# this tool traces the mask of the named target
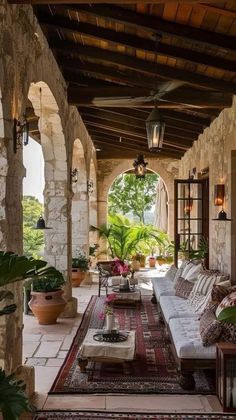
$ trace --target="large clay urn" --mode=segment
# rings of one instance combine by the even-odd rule
[[[156,258],[154,256],[150,256],[149,259],[149,266],[150,268],[154,268],[156,265]]]
[[[85,280],[86,275],[86,271],[81,271],[81,269],[77,268],[72,268],[72,287],[79,287],[81,283]]]
[[[29,303],[29,306],[33,313],[37,317],[39,324],[44,325],[55,324],[59,315],[62,313],[65,307],[66,303],[62,296],[64,292],[61,290],[55,290],[57,291],[45,292],[39,292],[31,291],[31,299]]]

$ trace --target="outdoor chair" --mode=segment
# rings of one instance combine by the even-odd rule
[[[105,261],[98,261],[97,263],[97,267],[99,274],[99,283],[98,296],[100,297],[102,288],[105,288],[106,292],[106,296],[108,294],[108,290],[109,284],[108,285],[109,277],[112,277],[113,273],[112,270],[114,261],[112,260],[107,260]]]

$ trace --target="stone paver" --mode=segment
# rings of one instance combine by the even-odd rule
[[[69,350],[74,338],[74,334],[70,334],[72,335],[67,335],[64,340],[61,347],[61,350]]]
[[[35,358],[28,358],[25,364],[29,366],[44,366],[46,364],[47,358],[39,358],[33,357]]]
[[[31,341],[25,341],[24,344],[23,353],[23,357],[29,357],[33,356],[33,355],[38,347],[40,346],[40,342],[38,340],[37,342]]]
[[[60,347],[62,343],[60,342],[62,341],[47,342],[41,342],[37,351],[35,354],[35,357],[56,357],[59,352]]]
[[[23,338],[24,342],[36,342],[41,340],[42,335],[40,333],[38,334],[30,334],[26,333],[25,335],[23,332]]]
[[[64,360],[63,359],[55,358],[49,358],[46,363],[46,366],[53,367],[59,367],[63,364]]]
[[[66,335],[64,334],[58,334],[54,333],[56,334],[44,334],[41,339],[41,341],[63,341],[65,339]]]
[[[59,358],[63,359],[67,356],[68,352],[69,351],[59,351],[58,355],[56,356]]]

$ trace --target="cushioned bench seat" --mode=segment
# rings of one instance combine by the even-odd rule
[[[174,286],[173,281],[170,280],[166,278],[154,278],[152,279],[153,289],[156,297],[160,302],[160,297],[165,295],[166,296],[173,295],[175,294],[175,290],[173,286]]]
[[[182,317],[198,319],[199,315],[195,313],[193,309],[188,302],[188,301],[181,298],[173,295],[174,296],[160,296],[160,304],[162,312],[162,313],[167,324],[169,324],[169,321],[173,318],[182,318]]]
[[[172,337],[174,343],[177,356],[182,359],[216,359],[216,346],[212,345],[204,348],[199,332],[199,322],[197,318],[194,318],[175,318],[170,320],[169,325],[169,329],[171,333]]]

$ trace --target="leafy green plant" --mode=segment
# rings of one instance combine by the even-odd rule
[[[22,280],[33,275],[39,270],[43,268],[47,265],[47,262],[42,260],[37,260],[31,257],[19,256],[11,252],[4,252],[0,251],[0,287],[10,283],[17,281]]]
[[[0,410],[3,416],[3,420],[18,420],[21,414],[25,411],[32,411],[33,407],[31,406],[27,397],[24,391],[26,386],[23,382],[18,380],[12,375],[6,375],[5,371],[0,368]]]
[[[145,225],[134,223],[124,216],[115,214],[117,215],[108,216],[108,226],[104,225],[104,224],[99,227],[91,226],[91,231],[97,231],[100,238],[106,239],[111,257],[114,258],[116,257],[122,260],[130,259],[135,252],[140,250],[140,247],[144,245],[147,247],[152,240],[156,246],[163,245],[167,239],[167,235],[151,225]]]
[[[190,244],[190,248],[188,245],[188,241],[185,241],[182,245],[180,249],[180,250],[185,257],[191,259],[204,259],[206,256],[208,252],[209,246],[208,240],[206,238],[202,237],[199,241],[199,245],[197,250],[194,250]]]
[[[43,213],[43,206],[36,197],[32,196],[24,196],[22,201],[23,213],[23,244],[24,254],[27,256],[31,256],[37,259],[39,258],[39,252],[43,249],[44,241],[44,235],[43,231],[35,230],[35,226],[39,218]]]
[[[82,252],[78,252],[77,256],[72,258],[72,268],[79,268],[80,270],[85,272],[86,271],[89,269],[89,258],[86,257]]]
[[[231,306],[224,308],[217,317],[218,320],[223,322],[232,323],[236,323],[236,306]]]

